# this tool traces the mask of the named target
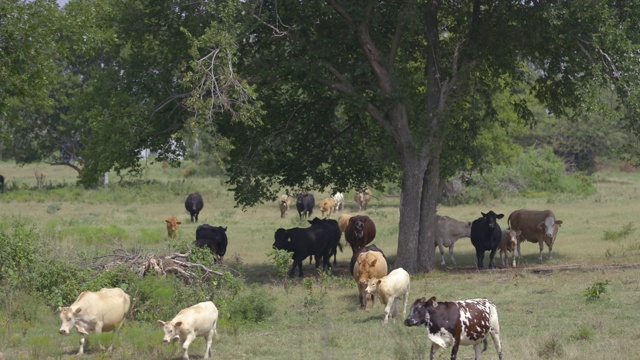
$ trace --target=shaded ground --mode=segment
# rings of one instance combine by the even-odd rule
[[[498,267],[497,269],[491,270],[481,270],[484,271],[494,271],[498,272],[513,271],[523,271],[540,274],[548,274],[560,271],[590,271],[608,269],[617,269],[640,268],[640,263],[627,263],[625,264],[600,264],[590,265],[572,264],[550,265],[536,265],[519,267],[515,269]],[[474,273],[479,271],[475,266],[473,267],[449,267],[444,271],[451,273]]]

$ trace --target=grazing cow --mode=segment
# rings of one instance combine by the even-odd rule
[[[459,346],[474,345],[475,359],[479,360],[482,352],[487,349],[487,336],[491,335],[500,360],[502,356],[501,344],[499,335],[500,329],[497,308],[492,302],[486,299],[479,299],[449,302],[436,302],[436,297],[431,297],[428,301],[424,297],[416,300],[412,305],[409,314],[404,323],[407,326],[425,326],[432,344],[430,352],[430,359],[434,360],[437,349],[452,346],[451,359],[456,359]],[[484,346],[484,350],[480,347],[482,342]]]
[[[116,330],[122,324],[130,306],[130,297],[121,288],[104,288],[96,292],[88,291],[82,292],[74,303],[68,307],[59,307],[60,317],[62,324],[59,330],[59,334],[67,335],[74,326],[81,335],[80,346],[77,356],[84,353],[85,336],[92,332],[99,334]]]
[[[481,213],[483,216],[473,221],[471,227],[471,241],[476,250],[477,264],[478,269],[483,269],[484,267],[483,260],[485,251],[490,251],[490,255],[489,267],[490,269],[495,267],[494,260],[495,253],[502,237],[502,232],[497,220],[503,218],[505,214],[497,214],[490,210],[488,213]]]
[[[222,226],[215,227],[208,224],[204,224],[197,227],[196,232],[196,240],[193,244],[201,248],[207,246],[216,257],[216,262],[222,262],[228,244],[228,240],[226,232],[227,227],[220,227]]]
[[[336,192],[332,197],[334,199],[335,203],[334,211],[336,212],[338,211],[342,211],[344,206],[344,194],[340,192]]]
[[[357,215],[351,217],[345,230],[345,238],[351,247],[354,254],[359,248],[363,247],[373,241],[376,235],[376,228],[374,223],[368,216],[362,215]]]
[[[199,192],[189,194],[185,202],[185,206],[186,210],[190,213],[192,223],[198,221],[198,216],[203,207],[203,198]]]
[[[339,216],[338,221],[339,227],[342,233],[344,233],[351,217],[356,215],[350,214],[343,214]]]
[[[548,259],[552,260],[552,251],[559,228],[563,221],[557,220],[554,214],[551,210],[545,210],[544,211],[519,209],[511,213],[508,219],[508,223],[511,229],[521,232],[518,238],[517,251],[519,256],[521,256],[520,248],[520,244],[525,241],[536,242],[539,244],[539,261],[542,262],[542,254],[545,242],[549,250]]]
[[[285,218],[288,214],[289,206],[289,196],[285,194],[280,196],[279,201],[279,206],[281,214],[281,218]]]
[[[177,230],[179,226],[181,223],[175,216],[171,216],[165,220],[167,229],[168,237],[172,238],[176,238],[177,234]]]
[[[516,231],[509,228],[502,230],[501,241],[499,245],[499,249],[501,261],[503,267],[507,267],[506,263],[508,252],[512,252],[512,267],[516,268],[516,258],[517,238],[519,234],[520,236],[520,231]]]
[[[389,318],[396,318],[398,313],[397,304],[401,296],[404,302],[403,313],[405,317],[410,287],[410,274],[402,268],[397,268],[384,277],[379,279],[369,279],[365,292],[368,295],[374,294],[378,296],[383,304],[385,304],[385,316],[383,322],[388,323]]]
[[[374,245],[362,247],[352,257],[350,266],[352,274],[357,284],[359,293],[360,307],[365,310],[367,309],[367,304],[369,297],[365,292],[369,279],[380,279],[384,277],[388,274],[388,267],[385,255],[382,251]],[[375,301],[373,294],[371,294],[372,307]]]
[[[371,200],[372,194],[371,190],[367,187],[364,187],[361,192],[356,192],[354,196],[354,201],[358,204],[359,208],[359,212],[367,209],[368,204]]]
[[[164,335],[163,342],[170,343],[174,338],[178,338],[182,344],[183,352],[183,359],[189,360],[188,349],[191,343],[198,337],[204,337],[206,340],[206,350],[203,358],[206,359],[212,357],[212,346],[213,336],[217,334],[218,310],[212,301],[205,301],[181,310],[171,321],[167,322],[158,319],[158,324],[163,327]]]
[[[305,193],[303,194],[298,194],[296,201],[296,207],[300,217],[302,220],[303,216],[308,219],[312,215],[313,209],[315,205],[315,199],[312,193]]]
[[[436,244],[439,248],[442,259],[441,265],[445,265],[444,247],[449,248],[449,253],[452,263],[456,264],[453,254],[455,241],[464,237],[470,237],[471,229],[471,222],[464,222],[445,216],[436,215],[437,227],[437,240]]]
[[[273,248],[281,250],[285,250],[293,253],[293,264],[288,276],[293,277],[296,267],[299,267],[299,277],[303,276],[302,264],[303,260],[310,256],[314,256],[316,261],[316,268],[318,268],[321,259],[325,270],[331,267],[330,261],[331,249],[332,244],[324,229],[319,226],[312,226],[308,228],[297,228],[285,229],[281,228],[277,229],[274,235],[274,240]]]
[[[330,250],[329,259],[332,254],[334,257],[334,265],[338,264],[337,263],[337,249],[339,248],[342,253],[343,249],[340,243],[341,233],[337,221],[332,219],[320,219],[316,217],[312,220],[307,221],[313,226],[322,228],[329,241],[330,245]]]
[[[325,217],[325,213],[327,213],[326,217],[331,217],[332,214],[335,206],[335,200],[331,197],[323,199],[319,204],[319,207],[321,211],[323,217]]]
[[[5,179],[3,175],[0,175],[0,191],[4,192]]]

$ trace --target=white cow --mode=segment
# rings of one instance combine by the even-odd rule
[[[333,200],[334,198],[335,204],[334,212],[341,211],[343,210],[344,204],[344,194],[340,192],[336,192],[336,194],[332,195]]]
[[[397,307],[397,302],[402,296],[404,301],[403,316],[406,316],[406,311],[410,286],[410,274],[402,268],[397,268],[381,279],[369,279],[368,284],[365,290],[366,294],[369,295],[373,294],[378,296],[380,300],[385,306],[385,312],[384,323],[388,323],[389,318],[391,317],[395,318],[398,314]]]
[[[218,318],[218,310],[212,301],[202,302],[180,311],[171,321],[167,322],[160,320],[157,321],[163,328],[164,334],[163,341],[167,343],[171,342],[175,338],[180,338],[184,352],[183,359],[189,360],[188,349],[190,345],[197,337],[205,337],[207,346],[204,356],[205,359],[212,357],[212,344],[213,336],[217,334],[216,330]]]
[[[113,331],[123,323],[124,318],[130,307],[130,297],[121,288],[104,288],[97,292],[86,291],[81,293],[75,302],[70,307],[60,307],[59,310],[62,323],[59,333],[66,336],[74,325],[78,332],[82,335],[78,355],[82,355],[84,351],[85,336],[92,332],[99,333]]]
[[[455,265],[456,263],[453,254],[455,241],[464,237],[470,237],[471,227],[471,222],[464,222],[445,216],[436,215],[437,227],[437,239],[436,244],[439,248],[442,259],[441,265],[445,265],[444,247],[448,247],[451,260]]]

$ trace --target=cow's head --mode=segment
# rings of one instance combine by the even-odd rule
[[[71,328],[75,326],[75,316],[82,312],[82,308],[78,308],[74,311],[71,307],[59,307],[58,310],[60,313],[60,317],[62,324],[59,330],[59,334],[65,335],[69,334]]]
[[[430,319],[428,308],[437,306],[435,295],[428,300],[424,297],[415,300],[411,307],[408,315],[404,322],[405,326],[428,326]]]
[[[163,320],[157,320],[158,324],[163,327],[164,336],[163,337],[163,342],[168,343],[172,341],[174,339],[179,338],[179,329],[182,325],[182,324],[181,320],[175,323],[162,321]]]
[[[544,231],[546,239],[551,239],[553,238],[556,231],[556,224],[558,227],[563,223],[561,220],[557,220],[552,217],[547,217],[544,222],[542,222],[538,224],[538,228],[540,231]]]
[[[353,222],[354,226],[355,232],[355,234],[357,238],[361,238],[364,236],[364,232],[365,224],[367,219],[368,218],[359,216],[357,217],[353,217],[349,220]]]
[[[365,289],[366,294],[374,294],[381,283],[381,279],[371,278],[367,281],[367,286]]]
[[[324,221],[322,220],[317,217],[316,217],[312,220],[307,220],[308,223],[312,225],[319,225]]]
[[[502,219],[504,216],[504,214],[497,214],[492,211],[487,212],[486,214],[481,212],[482,216],[486,219],[488,226],[490,229],[494,229],[496,225],[497,221],[497,219]]]
[[[377,261],[375,258],[371,260],[367,261],[366,254],[362,253],[356,258],[357,265],[355,265],[359,267],[359,273],[358,284],[362,286],[368,286],[368,280],[371,276],[371,269],[375,268]]]
[[[290,248],[290,240],[288,232],[284,228],[280,228],[278,229],[277,229],[274,235],[274,244],[271,246],[275,249],[282,250],[287,250],[287,252]]]
[[[170,238],[175,238],[177,234],[177,230],[179,226],[182,223],[174,216],[172,216],[165,220],[166,222],[167,229],[168,235]]]
[[[508,240],[506,246],[507,250],[511,251],[515,251],[513,250],[516,249],[517,243],[517,238],[521,233],[521,231],[516,231],[509,228],[505,229],[507,230],[504,230],[505,234],[508,236]]]

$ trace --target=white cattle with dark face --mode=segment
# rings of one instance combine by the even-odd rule
[[[218,311],[214,303],[210,301],[202,302],[180,311],[172,320],[167,322],[158,319],[158,324],[163,327],[164,335],[163,342],[170,343],[174,338],[178,338],[182,344],[183,352],[184,350],[183,359],[189,360],[188,349],[191,343],[198,337],[204,337],[206,340],[206,348],[204,358],[206,359],[212,357],[212,344],[213,336],[217,334]]]
[[[491,334],[500,360],[502,360],[501,344],[499,335],[500,331],[497,308],[492,302],[486,299],[479,299],[449,302],[437,302],[435,296],[427,300],[423,297],[414,302],[404,323],[407,326],[425,326],[432,344],[430,352],[430,359],[433,360],[438,349],[452,346],[451,359],[456,359],[459,346],[474,345],[475,359],[479,360],[482,352],[481,342],[484,344],[484,351],[487,347],[487,337]]]
[[[535,242],[539,244],[539,261],[542,261],[542,254],[545,242],[549,250],[548,259],[552,260],[552,251],[559,228],[563,221],[557,220],[554,213],[550,210],[529,210],[521,209],[513,212],[509,215],[508,222],[510,228],[521,232],[518,238],[517,251],[519,256],[521,256],[520,248],[520,244],[525,241]]]

